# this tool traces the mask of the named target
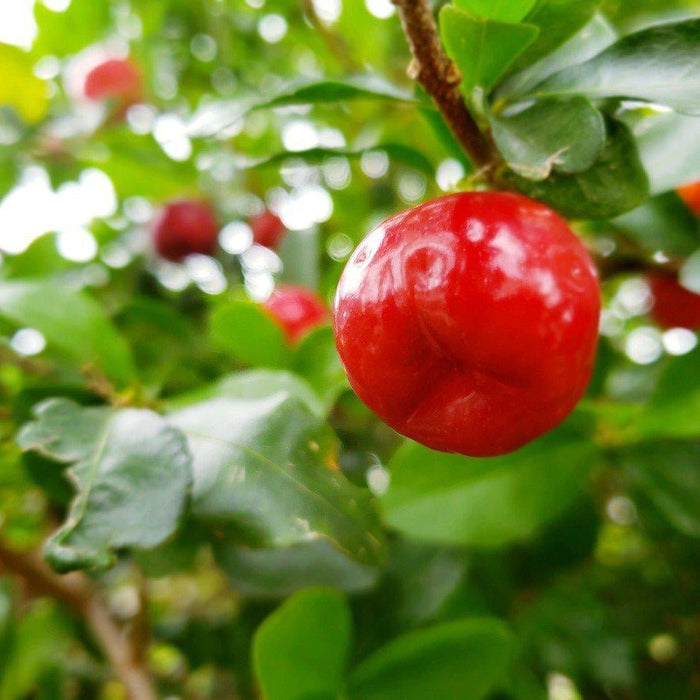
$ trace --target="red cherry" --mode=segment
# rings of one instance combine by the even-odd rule
[[[700,181],[688,184],[677,189],[677,193],[696,216],[700,216]]]
[[[656,275],[648,277],[648,280],[654,300],[651,312],[652,318],[663,328],[681,327],[693,330],[700,329],[700,296],[682,287],[673,276]]]
[[[252,230],[254,243],[273,249],[275,249],[284,235],[286,230],[280,218],[268,210],[266,210],[261,213],[251,218],[249,224]]]
[[[358,396],[393,429],[434,449],[485,457],[512,451],[557,425],[569,414],[584,391],[593,368],[599,319],[600,297],[596,270],[583,245],[554,211],[521,195],[485,191],[445,196],[389,218],[360,243],[341,276],[335,301],[334,320],[336,343],[351,384]]]
[[[84,89],[85,96],[90,100],[117,99],[127,103],[137,102],[141,96],[141,86],[142,82],[140,72],[136,64],[127,59],[109,59],[99,64],[88,73],[85,80]]]
[[[322,299],[314,292],[306,288],[295,285],[283,285],[276,289],[263,306],[283,329],[287,338],[290,343],[295,343],[311,329],[324,323],[328,316],[326,307]]]
[[[176,262],[180,261],[188,255],[196,253],[211,255],[215,251],[219,229],[218,223],[212,210],[206,203],[190,200],[181,200],[168,203],[162,210],[156,219],[152,230],[154,247],[158,254],[164,258]]]

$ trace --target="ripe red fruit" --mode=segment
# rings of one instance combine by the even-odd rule
[[[141,97],[141,88],[142,82],[140,72],[136,64],[127,59],[109,59],[95,66],[86,76],[84,87],[85,96],[90,100],[117,99],[124,103],[130,103],[137,102]]]
[[[693,212],[696,216],[700,216],[700,181],[698,181],[678,188],[677,193],[683,199],[686,204]]]
[[[155,220],[152,231],[154,247],[158,254],[164,258],[176,262],[180,261],[188,255],[196,253],[210,255],[215,251],[219,229],[219,225],[213,212],[206,203],[190,200],[181,200],[168,203],[162,210]]]
[[[295,343],[311,329],[324,323],[328,316],[326,307],[322,299],[314,292],[306,288],[295,285],[284,285],[277,288],[263,306],[283,329],[287,338],[290,343]]]
[[[280,218],[268,210],[266,210],[261,213],[251,218],[249,224],[252,230],[254,242],[258,244],[272,249],[276,248],[284,235],[285,231],[285,227]]]
[[[585,390],[594,363],[600,307],[598,275],[584,246],[555,211],[517,194],[485,192],[448,195],[393,216],[376,228],[360,243],[341,276],[335,301],[334,322],[337,347],[352,386],[360,398],[389,425],[403,434],[434,449],[484,457],[512,451],[557,425],[570,412]]]
[[[651,311],[652,318],[663,328],[681,327],[693,330],[700,329],[700,296],[680,286],[675,277],[659,275],[647,277],[653,297],[653,305]]]

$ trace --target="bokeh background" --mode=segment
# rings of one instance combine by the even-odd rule
[[[346,385],[327,323],[293,352],[258,307],[280,283],[312,288],[329,307],[338,277],[357,243],[373,226],[396,211],[470,184],[471,167],[436,114],[412,102],[414,86],[405,74],[410,55],[390,0],[0,0],[0,533],[1,541],[20,552],[37,551],[66,516],[73,490],[61,466],[32,453],[21,455],[14,436],[41,400],[61,395],[86,406],[140,406],[166,413],[211,392],[212,383],[241,372],[286,372],[308,385],[336,445],[327,462],[368,499],[386,496],[401,439],[364,409]],[[401,634],[467,618],[500,618],[513,634],[513,662],[487,697],[533,699],[683,700],[700,697],[700,442],[700,358],[695,330],[661,326],[650,315],[654,302],[645,269],[677,262],[687,286],[699,285],[698,220],[672,191],[615,220],[574,223],[604,269],[600,350],[589,392],[565,429],[577,435],[564,459],[545,446],[493,468],[508,475],[500,482],[472,459],[451,472],[468,476],[443,485],[447,493],[463,494],[475,513],[459,535],[430,538],[431,521],[370,523],[385,551],[370,572],[317,552],[290,555],[246,532],[232,535],[191,518],[160,548],[120,551],[116,567],[92,575],[112,616],[128,628],[148,614],[152,631],[145,661],[165,698],[250,698],[259,696],[260,681],[250,663],[255,632],[289,593],[323,582],[347,594],[354,626],[351,667]],[[53,599],[28,595],[13,575],[0,578],[0,698],[125,698],[82,620]],[[192,255],[181,263],[165,261],[152,249],[152,222],[167,203],[181,197],[208,201],[220,224],[217,255]],[[700,16],[700,4],[692,0],[605,0],[599,9],[606,31],[623,34],[656,22]],[[130,105],[90,100],[83,94],[86,75],[104,59],[130,57],[143,77],[142,94]],[[330,81],[304,104],[267,104],[303,84],[361,74],[363,88],[382,99],[350,99]],[[693,123],[663,158],[664,172],[698,173],[700,133]],[[267,210],[279,217],[286,233],[277,250],[254,244],[251,220]],[[133,357],[134,375],[123,383],[114,347],[123,343]],[[25,306],[15,301],[13,283],[44,284]],[[414,450],[406,463],[427,472],[440,456]],[[502,514],[501,526],[484,534],[478,518],[492,510]],[[458,678],[466,657],[457,653],[439,678]],[[86,360],[86,339],[102,352],[104,373]],[[298,644],[310,622],[301,620],[290,637]],[[436,684],[435,694],[449,700],[450,686]],[[282,381],[267,374],[254,376],[262,384]],[[270,554],[264,563],[241,552]],[[416,667],[431,667],[418,653]]]

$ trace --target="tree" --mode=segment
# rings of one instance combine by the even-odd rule
[[[0,323],[3,340],[0,356],[0,700],[34,697],[157,698],[382,699],[691,698],[699,695],[697,594],[700,569],[700,354],[693,322],[659,325],[653,290],[664,288],[692,313],[700,287],[700,232],[687,185],[700,181],[700,6],[693,0],[455,0],[430,4],[427,0],[245,0],[73,0],[34,4],[37,34],[30,46],[0,45]],[[333,293],[346,262],[365,234],[391,215],[449,191],[512,190],[544,203],[566,218],[597,263],[603,299],[596,364],[586,394],[563,424],[515,451],[486,459],[439,452],[401,437],[380,421],[350,390],[329,323]]]

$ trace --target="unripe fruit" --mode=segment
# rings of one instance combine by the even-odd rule
[[[695,182],[678,188],[677,193],[696,216],[700,216],[700,181]]]
[[[181,200],[168,203],[159,214],[155,220],[152,231],[154,248],[158,254],[164,258],[174,262],[179,262],[187,256],[196,253],[209,255],[213,254],[216,248],[219,226],[212,209],[205,203],[192,200]]]
[[[700,296],[680,286],[675,277],[671,276],[656,275],[647,277],[653,297],[653,305],[651,311],[652,318],[663,328],[681,327],[693,330],[700,329]]]
[[[328,317],[327,309],[321,298],[314,292],[301,286],[293,285],[282,285],[276,289],[263,306],[283,330],[287,339],[291,343],[296,343],[311,329],[324,323]]]
[[[138,67],[131,61],[127,59],[109,59],[93,68],[86,76],[84,87],[85,96],[90,100],[115,99],[127,104],[140,100],[142,80]]]
[[[495,455],[512,451],[557,425],[568,415],[585,390],[594,363],[601,300],[596,270],[584,246],[557,214],[545,206],[520,195],[494,192],[447,195],[389,218],[362,241],[350,259],[340,279],[335,302],[334,323],[337,348],[355,393],[393,429],[434,449],[476,456]]]
[[[261,213],[251,218],[249,224],[253,233],[253,239],[255,243],[275,250],[285,233],[285,228],[280,218],[268,210],[266,210]]]

